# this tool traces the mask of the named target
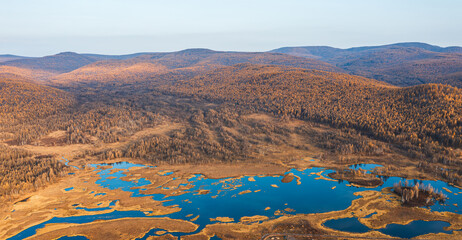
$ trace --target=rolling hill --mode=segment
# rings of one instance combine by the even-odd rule
[[[207,49],[189,49],[181,51],[167,54],[160,57],[154,56],[160,64],[164,65],[171,68],[201,67],[210,69],[219,66],[229,66],[240,63],[264,64],[281,65],[304,68],[311,69],[316,69],[328,71],[338,71],[340,70],[324,62],[316,60],[299,58],[284,54],[272,53],[262,53],[256,52],[252,53],[242,52],[224,52],[214,51]]]
[[[55,73],[38,69],[32,69],[16,67],[12,66],[0,65],[0,74],[10,74],[22,77],[28,79],[37,83],[43,83],[47,81],[52,78],[52,77],[58,75]]]
[[[8,54],[4,54],[6,55],[0,55],[0,63],[3,62],[15,60],[28,58],[26,57],[20,56]]]
[[[175,74],[193,74],[224,66],[230,66],[239,63],[244,63],[284,65],[303,68],[331,71],[342,71],[342,70],[322,61],[277,53],[268,53],[226,52],[214,51],[207,49],[188,49],[183,51],[158,53],[138,53],[122,55],[81,54],[70,52],[61,53],[54,55],[36,58],[23,58],[0,62],[0,73],[10,73],[46,82],[50,80],[62,83],[75,81],[80,82],[99,82],[145,80],[160,74],[164,74],[168,72]]]
[[[110,55],[98,54],[84,53],[80,55],[84,56],[100,60],[112,60],[114,59],[119,60],[123,60],[132,58],[137,57],[142,55],[151,54],[155,54],[151,52],[141,52],[139,53],[128,54],[120,55]]]
[[[165,74],[177,74],[190,77],[212,69],[228,66],[240,63],[267,64],[290,66],[311,69],[316,69],[330,71],[342,71],[342,70],[324,62],[316,60],[276,53],[253,53],[231,52],[221,52],[204,49],[190,49],[171,53],[159,53],[147,54],[132,58],[123,60],[115,60],[99,61],[85,66],[68,73],[65,73],[55,77],[53,82],[63,84],[75,82],[84,82],[88,83],[95,82],[127,82],[151,80]]]
[[[55,73],[60,73],[69,72],[76,69],[99,60],[98,58],[90,57],[71,52],[65,52],[54,55],[36,58],[31,58],[8,61],[1,63],[0,62],[0,66],[9,66],[27,69],[45,71]]]
[[[13,125],[18,121],[34,121],[34,119],[42,118],[55,113],[72,105],[75,101],[73,95],[64,91],[34,83],[30,80],[13,74],[0,74],[0,124],[4,127],[8,125]]]
[[[343,49],[326,46],[311,46],[289,47],[284,47],[272,50],[270,52],[282,53],[304,57],[320,59],[324,61],[335,63],[346,60],[353,57],[362,56],[375,52],[385,51],[391,49],[398,49],[411,48],[423,50],[430,52],[445,53],[462,53],[462,47],[447,47],[445,48],[428,44],[415,42],[411,42],[407,43],[400,43],[378,46],[352,47],[354,48]]]
[[[400,86],[410,86],[425,83],[443,83],[458,87],[462,87],[460,83],[449,80],[452,74],[462,71],[462,47],[450,47],[444,48],[421,43],[399,43],[390,45],[369,47],[362,47],[346,49],[341,49],[329,47],[289,47],[272,50],[271,52],[275,52],[316,59],[330,63],[352,74],[368,77],[383,81]]]
[[[0,55],[0,73],[8,73],[36,80],[36,82],[45,82],[60,74],[69,72],[80,68],[86,65],[99,61],[123,60],[132,58],[146,54],[147,53],[139,53],[124,55],[111,55],[89,54],[81,54],[70,52],[65,52],[54,55],[36,58],[22,57],[11,55]],[[84,72],[89,70],[83,70]]]

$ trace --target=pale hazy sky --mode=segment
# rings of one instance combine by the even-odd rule
[[[356,46],[386,44],[400,42],[418,41],[443,46],[462,46],[462,0],[278,0],[84,0],[0,0],[0,54],[12,54],[32,56],[49,55],[64,51],[118,54],[141,52],[174,51],[189,48],[208,48],[216,50],[263,51],[285,46],[327,45],[344,48]]]

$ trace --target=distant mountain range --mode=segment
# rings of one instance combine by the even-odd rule
[[[160,74],[198,74],[208,70],[242,63],[278,65],[335,72],[348,73],[375,79],[399,86],[410,86],[428,83],[440,83],[462,88],[462,47],[450,47],[444,48],[423,43],[398,43],[389,45],[361,47],[342,49],[324,46],[286,47],[277,49],[267,52],[230,52],[214,51],[207,49],[191,49],[175,52],[153,53],[138,53],[123,55],[80,54],[71,52],[60,53],[55,55],[35,58],[24,57],[12,55],[0,55],[0,72],[10,73],[45,82],[102,82],[142,80],[152,78]]]
[[[450,47],[444,48],[423,43],[399,43],[390,45],[341,49],[323,46],[315,47],[311,46],[305,47],[285,47],[270,51],[297,56],[322,60],[342,69],[349,73],[376,79],[400,86],[408,86],[426,83],[442,83],[460,87],[462,86],[462,47]]]
[[[0,63],[0,72],[6,72],[43,81],[64,83],[81,82],[105,82],[143,80],[167,73],[194,75],[208,70],[241,63],[268,64],[338,72],[344,71],[328,63],[318,60],[277,53],[270,53],[224,52],[214,51],[206,49],[189,49],[183,51],[168,53],[148,53],[117,56],[82,54],[68,52],[39,58],[19,59]]]
[[[6,55],[0,55],[0,63],[3,62],[15,60],[21,59],[25,59],[29,57],[18,56],[9,54],[4,54]]]

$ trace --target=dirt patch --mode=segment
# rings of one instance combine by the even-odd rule
[[[287,219],[287,220],[276,223],[271,227],[271,232],[276,233],[283,233],[302,234],[320,234],[324,233],[324,232],[313,227],[309,221],[305,219]]]
[[[42,138],[37,142],[38,145],[47,146],[62,146],[66,144],[66,131],[55,131]]]
[[[228,222],[233,222],[234,220],[233,218],[225,217],[217,217],[215,218],[210,218],[211,223],[212,222],[215,221],[227,223]]]
[[[244,116],[244,118],[256,120],[263,121],[273,121],[274,119],[273,117],[267,114],[262,114],[258,113],[260,114],[254,113],[256,114],[252,114]]]
[[[168,234],[160,236],[151,236],[146,239],[148,240],[178,240],[178,238],[173,236],[174,235]]]
[[[338,172],[333,172],[328,174],[329,177],[334,179],[347,181],[353,184],[363,187],[377,187],[383,185],[384,182],[379,178],[372,174],[368,174],[358,175],[353,174],[352,171],[336,171]]]

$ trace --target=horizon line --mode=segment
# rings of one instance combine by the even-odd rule
[[[247,53],[261,53],[270,52],[274,50],[285,48],[292,48],[315,47],[325,47],[343,50],[362,48],[380,47],[397,45],[402,44],[418,44],[427,45],[432,47],[436,47],[444,49],[451,48],[462,48],[462,45],[447,45],[447,46],[415,41],[406,41],[404,42],[396,42],[387,44],[375,45],[361,45],[353,46],[345,48],[328,45],[290,45],[279,47],[264,51],[253,51],[231,50],[220,50],[201,47],[194,47],[171,51],[146,51],[123,53],[118,54],[114,53],[107,53],[88,52],[66,51],[59,52],[52,54],[35,56],[19,55],[12,53],[1,53],[0,56],[9,56],[29,58],[38,58],[42,57],[53,56],[65,53],[73,53],[81,55],[92,55],[115,56],[121,56],[139,54],[169,53],[180,52],[190,50],[208,50],[216,52],[224,52]]]

